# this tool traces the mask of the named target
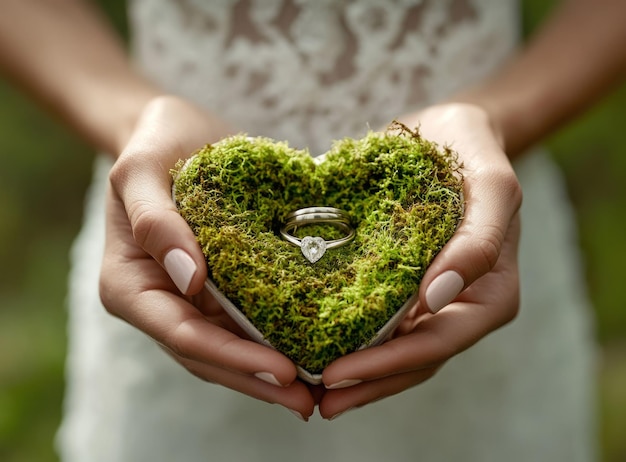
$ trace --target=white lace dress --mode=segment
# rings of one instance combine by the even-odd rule
[[[66,415],[57,442],[64,462],[221,461],[479,461],[592,461],[595,455],[593,340],[578,259],[572,218],[558,171],[543,153],[533,153],[516,166],[525,191],[521,250],[522,304],[520,318],[449,362],[432,380],[402,394],[345,414],[331,423],[316,416],[303,424],[285,410],[196,379],[167,357],[149,338],[106,314],[98,299],[97,278],[103,243],[103,194],[109,162],[101,159],[97,165],[83,229],[74,247],[70,291],[70,335]],[[332,139],[363,134],[368,127],[379,127],[409,110],[430,104],[491,71],[513,50],[517,40],[517,3],[506,0],[371,0],[367,1],[301,0],[133,0],[130,5],[134,49],[139,65],[166,89],[198,102],[247,132],[287,140],[295,147],[308,147],[315,155],[326,151]]]

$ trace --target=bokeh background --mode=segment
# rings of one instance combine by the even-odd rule
[[[7,462],[45,462],[57,460],[53,447],[53,438],[61,416],[65,349],[65,299],[69,249],[80,224],[84,193],[89,181],[93,151],[5,82],[0,80],[0,460]],[[605,462],[626,461],[626,304],[623,292],[625,286],[626,233],[626,87],[625,83],[586,114],[546,141],[566,175],[571,197],[578,213],[581,246],[586,258],[586,275],[596,314],[596,331],[599,344],[598,401],[599,439]],[[531,33],[556,2],[543,0],[522,0],[524,34]],[[121,34],[127,33],[123,0],[98,0]]]

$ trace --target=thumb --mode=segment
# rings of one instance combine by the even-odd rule
[[[168,171],[160,171],[158,164],[150,166],[147,158],[145,163],[138,160],[144,156],[128,154],[128,158],[120,157],[110,175],[110,179],[114,190],[124,205],[134,240],[141,249],[161,264],[181,293],[189,295],[197,293],[201,290],[207,275],[204,257],[192,231],[178,212],[170,194],[171,185]],[[139,168],[131,168],[131,164],[142,166]]]
[[[227,134],[232,133],[232,129],[213,116],[184,100],[175,97],[165,96],[156,99],[146,106],[128,143],[117,160],[109,176],[112,187],[124,206],[135,241],[146,252],[163,266],[181,293],[189,295],[197,293],[202,289],[207,273],[204,257],[192,231],[178,212],[171,196],[171,180],[170,171],[179,159],[183,159],[205,144],[216,140]]]
[[[114,165],[109,175],[112,188],[125,210],[134,241],[140,248],[137,258],[145,258],[145,252],[160,263],[181,293],[187,295],[193,295],[200,291],[207,276],[206,264],[202,252],[190,227],[178,212],[171,194],[171,178],[169,169],[173,167],[178,159],[187,157],[191,151],[182,153],[182,147],[165,143],[145,143],[141,136],[131,141]]]
[[[499,259],[503,244],[521,204],[522,196],[520,187],[512,168],[509,163],[500,163],[496,166],[492,163],[475,169],[469,168],[464,169],[465,182],[464,191],[466,202],[464,217],[457,231],[435,259],[425,275],[420,290],[420,302],[432,312],[436,312],[450,303],[467,287],[494,268]]]
[[[420,306],[425,306],[432,312],[436,312],[454,300],[458,294],[479,278],[491,271],[499,260],[505,237],[511,235],[510,231],[514,224],[514,219],[521,205],[522,195],[520,186],[514,171],[502,147],[501,137],[485,110],[475,105],[459,103],[449,103],[431,107],[409,117],[405,122],[411,125],[419,126],[420,132],[425,138],[451,147],[458,153],[464,179],[465,210],[463,219],[455,234],[434,260],[424,276],[420,289]]]

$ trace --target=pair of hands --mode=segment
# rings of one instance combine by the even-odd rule
[[[232,129],[191,104],[173,97],[159,97],[147,105],[133,134],[111,171],[107,203],[107,241],[100,282],[101,297],[107,310],[150,336],[191,373],[209,382],[214,382],[262,400],[283,405],[305,421],[317,405],[323,418],[332,418],[348,410],[400,392],[429,379],[447,360],[514,318],[518,305],[517,250],[521,196],[519,184],[486,113],[475,105],[455,104],[436,106],[400,119],[410,127],[419,126],[423,137],[455,148],[464,167],[466,208],[464,219],[452,240],[445,246],[426,273],[421,286],[419,301],[397,329],[394,338],[382,345],[350,354],[331,363],[323,373],[323,386],[310,386],[298,380],[295,365],[283,354],[249,340],[202,287],[207,274],[204,258],[189,227],[178,213],[171,199],[170,168],[200,147],[233,133]]]

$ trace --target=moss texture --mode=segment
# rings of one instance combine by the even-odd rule
[[[455,153],[423,139],[416,132],[394,122],[385,133],[371,132],[359,140],[345,138],[335,143],[322,163],[316,164],[307,151],[292,149],[286,143],[238,135],[207,146],[174,172],[176,201],[180,212],[195,233],[206,258],[210,277],[221,291],[244,313],[271,344],[309,372],[318,373],[336,358],[356,350],[370,339],[417,290],[427,267],[455,231],[462,214],[462,182]],[[311,265],[298,249],[281,239],[278,231],[288,213],[308,206],[332,206],[348,211],[357,234],[355,240],[346,246],[328,250],[321,260]],[[332,226],[316,225],[298,232],[334,239],[339,231]]]

